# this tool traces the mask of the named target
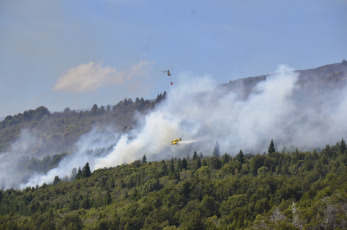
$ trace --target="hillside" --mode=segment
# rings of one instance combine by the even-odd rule
[[[86,111],[77,111],[67,108],[62,112],[57,112],[51,113],[48,109],[43,106],[11,116],[7,116],[4,120],[0,122],[0,152],[10,151],[10,146],[21,134],[24,129],[32,134],[40,144],[35,146],[27,146],[26,152],[40,156],[72,151],[73,146],[82,135],[90,131],[94,124],[101,126],[112,126],[121,132],[126,131],[136,123],[135,115],[137,112],[145,114],[154,108],[156,104],[165,98],[166,93],[160,95],[154,100],[147,100],[136,98],[136,100],[129,99],[125,99],[114,105],[101,106],[93,105],[91,109]]]
[[[294,152],[277,152],[271,143],[267,155],[258,155],[243,154],[242,149],[235,157],[225,154],[219,158],[218,150],[213,157],[205,157],[195,152],[187,157],[156,162],[146,162],[146,157],[129,164],[97,170],[90,174],[88,164],[76,175],[73,171],[74,180],[70,182],[55,178],[53,184],[26,188],[22,191],[11,189],[0,192],[0,229],[180,229],[340,229],[347,229],[347,153],[345,143],[343,139],[332,146],[326,145],[322,151]]]
[[[294,72],[298,74],[298,87],[296,91],[298,95],[297,98],[308,98],[309,95],[311,99],[319,98],[320,100],[322,94],[328,94],[334,89],[341,89],[347,85],[347,61],[344,60],[340,63],[326,65],[312,69],[302,70],[298,70]],[[263,75],[254,77],[250,77],[231,81],[228,83],[222,84],[218,86],[218,90],[224,90],[237,92],[239,97],[245,99],[253,91],[255,86],[259,83],[266,80],[267,78],[271,77],[271,73],[266,75]]]

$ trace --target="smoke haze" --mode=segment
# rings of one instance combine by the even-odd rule
[[[246,98],[240,98],[237,93],[217,87],[210,76],[193,76],[189,73],[184,73],[178,76],[175,85],[167,95],[167,98],[146,116],[138,117],[138,125],[126,133],[121,133],[111,127],[107,129],[100,129],[96,127],[89,133],[81,137],[80,141],[76,145],[76,150],[64,158],[57,167],[50,170],[46,173],[36,174],[26,177],[13,173],[19,170],[15,159],[22,157],[18,150],[0,154],[0,168],[1,172],[0,185],[4,188],[23,188],[52,182],[56,174],[61,178],[70,176],[73,168],[83,167],[88,161],[92,170],[107,167],[111,167],[141,159],[145,155],[150,160],[170,159],[172,157],[184,157],[196,150],[206,155],[211,155],[215,144],[218,141],[221,154],[226,153],[233,155],[237,154],[240,149],[247,153],[261,153],[267,150],[270,140],[274,140],[277,150],[294,145],[302,150],[311,148],[322,147],[326,144],[334,144],[342,138],[347,136],[347,124],[345,120],[347,109],[347,92],[346,88],[331,91],[327,94],[323,93],[321,98],[304,98],[299,93],[302,87],[298,84],[299,73],[286,66],[279,66],[275,73],[269,76],[264,81],[258,82]],[[183,138],[179,145],[171,145],[171,141],[177,138]],[[20,142],[20,138],[14,145],[13,150]]]

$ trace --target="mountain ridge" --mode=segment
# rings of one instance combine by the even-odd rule
[[[166,98],[166,92],[158,95],[156,99],[152,100],[147,100],[136,98],[136,100],[129,99],[125,99],[112,106],[99,106],[95,105],[89,110],[84,111],[67,108],[62,112],[49,112],[47,108],[41,106],[34,110],[30,110],[11,116],[6,116],[0,123],[0,152],[9,150],[10,144],[14,142],[20,135],[21,130],[26,129],[32,131],[37,134],[46,147],[42,149],[34,149],[39,152],[49,152],[49,154],[55,154],[58,152],[71,151],[70,146],[77,141],[80,136],[88,132],[95,123],[102,124],[111,124],[115,125],[118,131],[124,132],[132,128],[136,124],[135,111],[145,114],[149,112],[160,102]],[[331,97],[331,93],[332,89],[340,90],[347,85],[347,61],[344,60],[340,63],[329,64],[306,70],[300,70],[294,71],[299,74],[297,84],[301,87],[294,92],[299,105],[305,106],[307,104],[317,105],[323,97]],[[255,87],[258,83],[264,81],[273,74],[266,74],[253,77],[242,78],[235,80],[216,86],[215,90],[223,92],[232,91],[237,94],[237,97],[246,100],[251,93],[254,93]],[[45,126],[50,126],[48,134],[44,134],[46,130]],[[60,149],[61,145],[65,148]]]
[[[344,59],[342,62],[338,63],[329,64],[321,66],[314,68],[302,70],[295,70],[294,72],[299,74],[299,83],[305,83],[308,81],[314,81],[321,80],[328,81],[334,79],[336,83],[343,83],[343,85],[347,85],[347,61]],[[266,80],[270,76],[275,74],[266,74],[255,76],[247,77],[229,81],[228,83],[224,83],[217,86],[216,88],[227,89],[238,92],[238,88],[251,88],[260,82]]]

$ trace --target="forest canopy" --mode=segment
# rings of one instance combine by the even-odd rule
[[[0,191],[0,229],[7,229],[347,229],[347,153],[344,138],[335,145],[326,145],[322,151],[309,151],[279,152],[275,150],[271,139],[268,154],[244,154],[242,150],[234,157],[227,154],[204,157],[205,154],[195,152],[183,158],[174,158],[157,162],[148,162],[145,155],[140,159],[130,164],[126,164],[111,168],[98,169],[91,173],[87,161],[84,169],[75,170],[75,179],[70,181],[56,177],[52,184],[26,188],[22,191],[11,189]]]

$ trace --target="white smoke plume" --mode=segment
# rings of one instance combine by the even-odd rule
[[[35,146],[38,146],[42,144],[38,139],[27,130],[23,129],[18,139],[12,144],[10,149],[8,152],[0,153],[0,189],[5,189],[13,187],[16,188],[21,181],[27,180],[30,175],[28,175],[28,170],[20,167],[21,164],[29,160],[28,155],[28,149],[35,149]],[[34,155],[31,157],[38,157],[40,156]]]
[[[57,168],[52,169],[44,175],[33,175],[20,185],[20,189],[45,183],[51,183],[56,175],[62,178],[70,176],[72,169],[82,167],[88,161],[92,170],[107,167],[111,167],[141,159],[145,154],[148,160],[170,159],[172,157],[185,157],[194,151],[201,152],[205,155],[211,155],[216,141],[218,141],[221,154],[226,153],[233,155],[237,154],[240,149],[247,153],[261,153],[266,151],[271,139],[275,142],[277,150],[294,145],[300,149],[322,147],[326,144],[334,144],[342,138],[347,136],[347,124],[344,119],[347,111],[347,92],[346,88],[335,93],[331,92],[329,98],[322,98],[321,102],[313,105],[300,103],[306,98],[297,98],[297,93],[300,89],[298,73],[285,66],[280,66],[275,74],[268,76],[266,80],[259,82],[246,98],[241,98],[234,92],[220,89],[216,89],[216,85],[209,76],[193,76],[187,72],[178,76],[177,82],[168,94],[166,99],[149,114],[144,117],[139,117],[139,125],[127,133],[122,134],[113,129],[100,132],[95,129],[81,138],[80,142],[76,144],[77,150],[62,160]],[[171,141],[177,138],[183,138],[179,145],[171,145]],[[1,173],[9,166],[1,166]]]
[[[21,184],[19,188],[25,188],[29,186],[41,185],[44,183],[48,184],[52,182],[55,176],[58,176],[63,179],[66,178],[70,178],[73,168],[81,168],[88,162],[93,166],[96,159],[104,154],[114,145],[119,137],[117,130],[113,127],[109,127],[107,128],[94,128],[88,133],[82,136],[76,144],[76,150],[73,154],[69,155],[62,160],[57,167],[50,170],[45,174],[36,174],[31,176],[26,183]]]
[[[96,168],[112,166],[140,159],[145,153],[148,159],[156,160],[173,157],[185,156],[195,150],[200,151],[207,155],[211,154],[214,144],[218,140],[221,151],[234,155],[241,149],[255,153],[266,151],[271,139],[273,139],[279,148],[295,145],[301,148],[316,147],[323,147],[322,144],[332,144],[347,135],[347,125],[344,121],[344,116],[347,111],[347,93],[346,89],[330,98],[328,98],[319,105],[302,107],[295,98],[295,93],[299,90],[298,81],[298,73],[286,66],[280,66],[276,72],[263,81],[257,84],[253,93],[245,100],[238,99],[236,93],[230,92],[220,92],[215,90],[215,85],[208,76],[201,78],[184,74],[180,76],[180,84],[168,93],[168,98],[157,110],[146,116],[143,126],[138,130],[134,131],[135,138],[130,139],[127,135],[123,135],[111,153],[104,157],[96,160]],[[182,137],[181,145],[169,145],[170,141]],[[188,140],[193,142],[189,145],[183,144]]]

